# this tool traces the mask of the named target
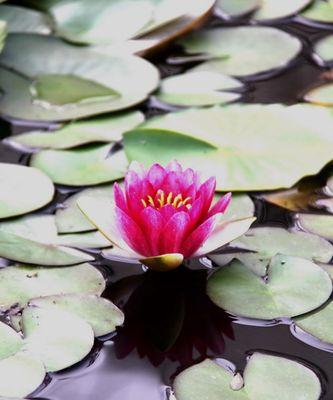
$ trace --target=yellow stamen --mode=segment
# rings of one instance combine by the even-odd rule
[[[165,194],[163,190],[158,190],[157,192],[157,196],[159,196],[159,198],[157,200],[159,204],[160,207],[163,207],[165,203]]]
[[[177,208],[178,207],[182,204],[182,196],[183,195],[179,194],[174,198],[172,205]],[[179,204],[177,203],[180,202]]]
[[[174,193],[170,192],[167,197],[167,204],[170,205],[172,201],[173,195],[173,194]]]
[[[146,208],[147,206],[147,204],[145,200],[143,199],[141,199],[141,201],[144,207]]]
[[[153,207],[155,207],[155,203],[153,198],[151,197],[153,196],[148,195],[147,197],[149,204]]]
[[[191,197],[188,197],[183,200],[183,205],[187,205],[185,204],[188,203],[191,199]]]

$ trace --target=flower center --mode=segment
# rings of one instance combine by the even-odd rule
[[[190,203],[191,197],[182,198],[184,196],[180,193],[175,195],[170,191],[167,195],[163,190],[159,189],[154,197],[147,195],[145,199],[140,199],[144,207],[152,206],[156,209],[160,209],[162,207],[166,205],[171,205],[176,208],[180,208],[180,207],[184,206],[188,209],[192,208]]]

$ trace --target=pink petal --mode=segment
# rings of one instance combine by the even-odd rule
[[[154,188],[156,190],[160,189],[163,182],[167,174],[166,170],[160,165],[158,164],[154,164],[149,170],[147,176],[148,179],[151,184]]]
[[[229,205],[231,201],[232,194],[229,192],[221,198],[218,201],[210,210],[208,215],[209,217],[214,215],[218,213],[224,213],[226,209]]]
[[[178,178],[178,174],[176,172],[172,171],[168,173],[163,183],[163,187],[162,188],[165,192],[167,194],[171,192],[175,195],[176,195],[180,193],[180,186],[181,186]]]
[[[188,231],[188,225],[190,221],[189,215],[184,212],[178,212],[172,216],[168,222],[164,227],[160,240],[160,246],[161,254],[168,253],[180,253],[179,249],[181,248],[181,245]]]
[[[162,215],[164,222],[165,225],[173,215],[179,211],[179,210],[174,207],[171,205],[165,205],[159,209],[161,215]]]
[[[191,220],[191,225],[192,227],[196,225],[199,220],[202,219],[203,208],[204,204],[204,200],[203,196],[199,196],[192,204],[192,207],[190,208],[189,213]]]
[[[172,161],[167,165],[166,170],[168,171],[172,171],[182,173],[182,167],[180,163],[178,161],[174,160]]]
[[[184,243],[180,252],[187,258],[194,254],[202,245],[207,239],[213,231],[215,226],[216,218],[216,214],[203,222],[196,230],[194,230]]]
[[[211,177],[200,186],[198,190],[198,193],[205,197],[204,198],[203,212],[208,212],[214,197],[216,185],[216,179],[213,177]]]
[[[151,207],[147,207],[142,210],[140,215],[141,227],[144,231],[151,251],[151,256],[155,256],[160,254],[159,251],[159,245],[158,247],[160,236],[162,231],[163,223],[163,218],[159,211]]]
[[[114,199],[116,206],[120,208],[125,212],[127,212],[127,202],[124,194],[118,183],[115,183],[113,186],[114,195]]]
[[[142,255],[146,256],[150,256],[150,250],[146,238],[143,233],[141,229],[133,219],[127,214],[122,210],[116,206],[116,220],[117,226],[125,242],[135,251]]]
[[[126,193],[134,191],[134,192],[139,193],[141,192],[142,182],[138,175],[135,171],[129,170],[126,175],[125,180],[125,191]]]

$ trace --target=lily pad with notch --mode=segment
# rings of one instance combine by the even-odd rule
[[[50,266],[56,266],[71,265],[93,260],[93,257],[83,252],[70,247],[59,245],[58,240],[54,216],[50,215],[35,215],[31,216],[26,216],[0,223],[0,256],[8,259],[25,263],[38,264]]]
[[[234,373],[217,363],[209,359],[188,368],[179,374],[176,378],[173,386],[177,400],[215,400],[221,399],[228,400],[274,400],[277,398],[299,400],[318,400],[321,394],[321,385],[319,380],[315,373],[309,368],[293,360],[274,355],[256,352],[249,357],[242,377],[238,374],[240,382],[240,387],[233,388],[233,381],[236,379]]]
[[[332,283],[328,274],[321,268],[309,260],[297,257],[278,255],[273,257],[267,270],[267,275],[265,279],[256,275],[245,265],[238,261],[234,261],[229,265],[220,269],[209,278],[207,285],[207,292],[212,301],[218,306],[235,315],[243,317],[268,320],[285,317],[294,317],[313,310],[325,303],[332,293]]]
[[[0,269],[0,281],[2,289],[0,295],[0,311],[5,312],[14,307],[24,308],[31,299],[48,296],[81,294],[90,295],[99,295],[105,290],[105,282],[101,273],[96,268],[86,263],[71,267],[56,267],[52,268],[34,267],[20,264]]]
[[[330,133],[333,129],[333,114],[328,109],[306,104],[292,106],[274,105],[236,105],[216,106],[204,109],[191,109],[152,118],[139,127],[124,134],[124,149],[129,160],[136,160],[148,166],[155,162],[166,164],[175,157],[184,167],[196,165],[204,177],[217,176],[217,190],[228,191],[266,190],[292,186],[303,177],[315,174],[332,160],[333,138]],[[320,127],[314,121],[321,121]],[[204,138],[201,132],[205,132]]]
[[[35,34],[11,34],[6,41],[6,45],[0,59],[1,73],[0,86],[5,93],[0,102],[0,111],[8,117],[19,119],[50,121],[62,121],[125,109],[144,100],[158,85],[159,77],[157,69],[147,61],[132,55],[103,55],[95,52],[89,48],[81,46],[73,46],[54,37]]]
[[[287,66],[300,52],[302,48],[301,42],[296,38],[285,32],[275,28],[269,27],[248,26],[217,28],[192,33],[179,41],[190,61],[190,56],[202,55],[206,58],[205,62],[191,69],[190,71],[204,71],[209,70],[237,77],[247,77],[277,70]],[[273,54],[271,51],[272,45],[275,50]],[[255,47],[256,51],[252,51]]]

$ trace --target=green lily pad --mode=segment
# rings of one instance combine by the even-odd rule
[[[99,54],[89,48],[81,46],[73,46],[54,37],[34,34],[11,34],[6,41],[6,45],[0,58],[1,72],[0,86],[5,94],[0,100],[0,111],[9,117],[29,120],[60,121],[89,116],[127,108],[144,100],[156,87],[158,83],[158,72],[154,66],[141,58],[130,55],[107,55]]]
[[[70,294],[68,295],[62,295],[39,298],[33,300],[29,302],[30,306],[43,308],[52,310],[54,309],[67,311],[75,314],[92,326],[94,333],[96,337],[105,335],[113,332],[116,328],[124,323],[124,315],[120,309],[115,306],[112,302],[108,300],[95,295]]]
[[[280,0],[277,2],[274,0],[261,0],[261,5],[257,12],[255,13],[254,18],[257,20],[271,20],[285,18],[296,14],[303,9],[309,5],[313,0],[292,0],[294,1],[286,0]]]
[[[53,215],[35,215],[33,216],[27,216],[0,223],[0,256],[8,259],[26,263],[54,266],[77,264],[87,261],[92,261],[94,258],[87,254],[69,247],[58,245],[58,241],[56,228]]]
[[[93,142],[114,142],[122,140],[122,133],[126,131],[134,128],[144,121],[144,117],[142,113],[138,111],[133,111],[117,115],[97,118],[89,120],[75,122],[65,125],[56,131],[50,132],[37,130],[7,138],[6,142],[13,145],[25,146],[33,148],[42,148],[65,149]]]
[[[304,230],[309,232],[323,237],[332,241],[333,241],[333,216],[329,215],[307,214],[297,214],[296,219],[299,226]]]
[[[271,319],[283,317],[293,317],[316,309],[328,299],[332,291],[332,283],[330,278],[324,270],[310,261],[301,258],[281,255],[273,257],[268,268],[266,281],[255,274],[245,265],[238,261],[234,261],[230,265],[215,272],[208,281],[207,292],[212,301],[220,307],[235,315],[252,318],[265,319]],[[318,290],[313,290],[314,286]]]
[[[4,359],[13,355],[21,349],[23,345],[23,341],[20,335],[16,332],[10,327],[4,323],[0,322],[0,360]],[[1,396],[1,391],[0,394]]]
[[[266,270],[271,258],[278,254],[283,254],[289,256],[295,256],[318,262],[326,263],[330,261],[333,256],[333,246],[327,241],[315,235],[302,232],[290,232],[282,228],[270,227],[263,227],[249,230],[245,235],[230,243],[230,246],[237,249],[250,251],[255,253],[247,253],[236,251],[233,253],[211,255],[210,257],[217,265],[221,266],[229,264],[234,259],[239,260],[255,273],[260,276],[266,275]]]
[[[1,189],[0,194],[0,218],[6,218],[27,213],[42,207],[52,200],[54,193],[54,186],[49,178],[37,169],[13,164],[0,163],[0,185]]]
[[[238,99],[241,95],[228,90],[236,89],[243,86],[241,82],[233,78],[218,73],[206,71],[199,71],[197,72],[191,72],[166,78],[162,81],[160,90],[156,96],[161,102],[179,106],[205,106],[230,102]]]
[[[228,191],[267,190],[291,186],[304,176],[316,173],[332,159],[333,137],[330,133],[333,129],[333,115],[328,109],[306,104],[292,106],[272,105],[235,105],[221,107],[217,106],[205,109],[193,109],[176,112],[150,119],[138,128],[124,134],[124,145],[126,154],[129,160],[136,160],[148,166],[155,162],[165,164],[175,158],[185,166],[193,167],[194,164],[204,177],[217,176],[217,190]],[[314,122],[321,120],[320,126]]]
[[[320,0],[316,0],[310,8],[304,11],[301,15],[304,19],[305,20],[314,21],[312,22],[328,23],[332,23],[333,21],[333,8],[330,2]]]
[[[110,243],[101,233],[97,232],[82,232],[80,233],[76,233],[62,234],[58,236],[57,243],[60,245],[72,247],[85,249],[104,248],[110,247]]]
[[[218,0],[217,2],[217,6],[218,10],[223,12],[225,14],[230,17],[234,17],[236,18],[252,12],[259,7],[260,7],[261,3],[260,0]]]
[[[233,373],[214,362],[208,359],[187,369],[177,376],[174,383],[174,389],[177,400],[221,400],[271,400],[282,399],[305,400],[318,400],[321,394],[321,385],[319,379],[312,370],[293,360],[261,353],[254,353],[249,358],[243,376],[243,380],[244,386],[236,390],[232,388],[235,377]]]
[[[325,343],[333,344],[333,302],[331,301],[322,308],[304,316],[301,316],[294,319],[295,325],[300,328],[307,333]]]
[[[203,71],[208,70],[239,77],[249,76],[278,69],[287,66],[300,52],[302,47],[301,43],[298,39],[283,31],[269,27],[245,26],[243,27],[217,28],[193,33],[179,41],[188,55],[194,55],[201,54],[206,56],[207,61],[191,69],[191,71]],[[274,53],[270,50],[274,46]],[[255,47],[256,51],[252,51]]]
[[[310,90],[309,92],[305,94],[304,99],[304,100],[318,105],[332,107],[333,105],[333,84],[326,84],[322,85]]]
[[[0,5],[0,18],[7,23],[9,33],[19,32],[34,33],[44,34],[47,35],[51,33],[51,29],[48,18],[43,13],[23,7],[11,5]]]
[[[83,214],[77,205],[77,203],[81,197],[105,198],[105,206],[107,207],[109,201],[113,203],[113,185],[106,185],[101,187],[100,186],[86,189],[67,198],[61,206],[56,212],[55,217],[57,228],[59,233],[74,233],[87,231],[91,231],[96,229]]]
[[[122,178],[127,170],[128,162],[124,153],[122,150],[109,154],[112,148],[110,143],[105,145],[89,145],[91,146],[70,150],[43,150],[31,157],[30,165],[39,169],[51,178],[54,183],[73,186],[82,186],[95,185],[116,180]]]
[[[0,361],[0,372],[1,376],[0,385],[0,396],[7,399],[20,397],[22,398],[27,396],[40,386],[43,382],[45,375],[45,369],[41,361],[40,361],[26,352],[22,351]]]
[[[90,325],[81,318],[72,313],[60,310],[34,307],[28,307],[24,309],[22,316],[22,323],[25,340],[25,350],[36,358],[41,360],[45,367],[46,371],[53,372],[64,369],[82,360],[92,349],[94,342],[94,334]]]
[[[0,269],[0,281],[1,285],[0,302],[0,310],[4,312],[15,306],[22,308],[32,299],[39,297],[46,296],[74,294],[90,294],[99,295],[105,290],[105,282],[101,273],[89,264],[81,264],[74,267],[51,268],[33,267],[22,265],[17,265]]]
[[[328,35],[317,42],[314,47],[314,50],[317,56],[319,56],[323,61],[328,62],[332,62],[333,60],[333,35]],[[333,21],[333,6],[332,8],[332,23]]]

